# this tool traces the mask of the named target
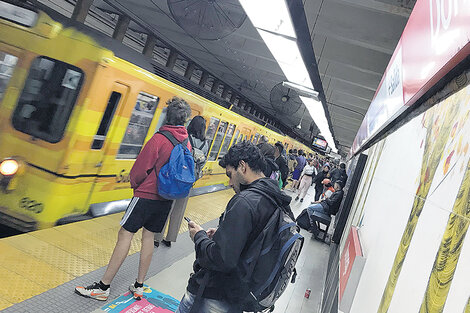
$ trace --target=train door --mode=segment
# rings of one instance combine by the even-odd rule
[[[115,190],[115,184],[124,179],[121,172],[116,165],[116,151],[121,138],[117,138],[116,133],[122,133],[117,130],[122,126],[120,122],[130,88],[123,84],[114,82],[107,96],[101,101],[107,101],[100,119],[99,126],[93,138],[87,160],[88,164],[92,163],[97,172],[95,180],[90,192],[88,204],[103,202],[113,200],[114,197],[105,195],[111,191]]]

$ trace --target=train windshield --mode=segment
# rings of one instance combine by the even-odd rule
[[[13,115],[12,122],[15,129],[46,141],[53,143],[59,142],[62,138],[68,121],[82,84],[84,76],[83,72],[79,68],[63,62],[45,57],[38,57],[33,62],[23,90]]]

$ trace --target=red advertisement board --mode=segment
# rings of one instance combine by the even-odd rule
[[[354,263],[356,256],[362,256],[362,250],[360,244],[358,235],[357,228],[353,226],[351,228],[341,255],[340,264],[340,269],[339,276],[340,274],[339,283],[340,283],[339,288],[339,300],[341,301]]]
[[[470,0],[418,0],[415,6],[371,104],[359,130],[351,149],[351,154],[356,154],[362,146],[366,143],[379,131],[389,124],[408,107],[411,106],[446,74],[470,54]]]

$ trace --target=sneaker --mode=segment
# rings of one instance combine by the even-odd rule
[[[141,300],[143,297],[143,287],[135,287],[135,285],[133,284],[131,285],[130,285],[129,289],[133,295],[134,299],[139,300]]]
[[[155,247],[159,247],[160,243],[158,242],[160,241],[154,240],[154,245]]]
[[[90,298],[102,301],[106,301],[108,298],[110,291],[110,287],[106,290],[102,290],[100,287],[99,283],[95,282],[91,285],[86,287],[78,286],[75,288],[75,292],[80,295]]]
[[[295,201],[298,201],[299,200],[299,196],[298,195],[295,199]]]
[[[165,246],[170,247],[171,247],[171,241],[163,240],[162,241],[162,242]]]
[[[303,202],[303,198],[302,199],[301,197],[300,202]]]

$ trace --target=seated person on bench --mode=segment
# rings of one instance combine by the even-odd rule
[[[328,216],[335,215],[338,211],[340,207],[341,202],[343,198],[344,192],[342,189],[342,182],[337,180],[334,184],[335,193],[334,191],[330,197],[324,200],[312,202],[312,205],[307,208],[308,215],[312,225],[316,222],[311,218],[315,211],[324,214]]]

